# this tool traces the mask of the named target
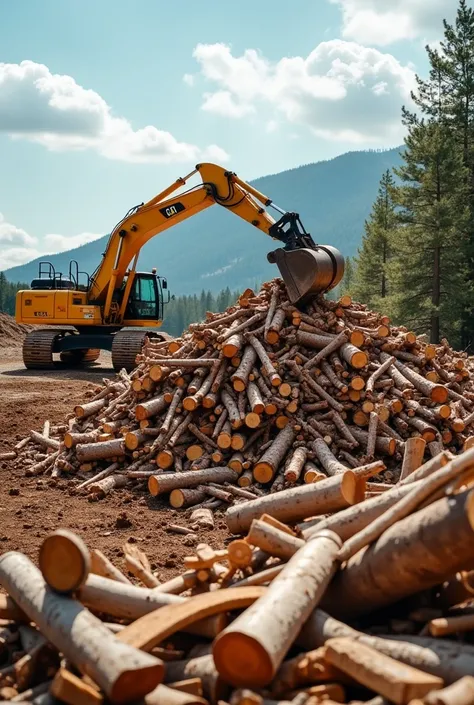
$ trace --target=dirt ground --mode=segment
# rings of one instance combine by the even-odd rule
[[[130,490],[119,490],[100,502],[90,503],[85,497],[69,495],[68,479],[62,479],[55,485],[49,477],[25,478],[21,471],[14,471],[11,463],[0,461],[0,553],[9,550],[21,550],[36,560],[42,539],[51,531],[59,527],[71,529],[81,535],[89,547],[101,549],[118,567],[123,567],[122,545],[128,540],[137,542],[139,547],[146,552],[159,579],[164,580],[182,571],[182,557],[193,554],[193,545],[187,537],[168,532],[166,527],[171,523],[186,525],[189,512],[172,511],[165,501],[151,498],[145,486]],[[46,418],[53,424],[62,422],[73,406],[83,400],[85,391],[101,383],[102,377],[112,378],[114,374],[108,353],[103,352],[98,362],[86,370],[76,371],[64,369],[41,372],[24,370],[21,358],[21,347],[0,347],[0,452],[9,450],[32,429],[41,430]],[[221,513],[217,512],[215,530],[199,532],[198,539],[216,548],[222,548],[229,536]]]

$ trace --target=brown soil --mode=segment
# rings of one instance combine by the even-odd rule
[[[182,571],[182,558],[192,554],[196,541],[191,542],[187,537],[168,532],[166,528],[171,523],[186,525],[190,511],[171,510],[165,501],[151,498],[146,488],[132,491],[120,490],[102,502],[90,503],[85,497],[70,495],[67,480],[59,480],[55,486],[51,478],[25,478],[20,471],[14,471],[11,463],[0,461],[0,553],[9,550],[21,550],[36,560],[42,539],[51,531],[59,527],[71,529],[80,534],[90,548],[99,548],[119,567],[123,567],[122,545],[128,540],[138,542],[139,547],[146,552],[160,579],[166,579]],[[45,419],[49,419],[52,424],[61,423],[76,403],[83,401],[85,391],[101,383],[103,377],[114,377],[109,355],[103,352],[99,362],[86,370],[74,371],[62,369],[49,372],[28,371],[24,369],[21,360],[21,349],[0,345],[0,452],[9,450],[32,429],[41,430]],[[216,513],[216,529],[198,533],[199,541],[208,543],[215,548],[221,548],[228,535],[222,513]]]
[[[0,349],[2,349],[2,353],[11,348],[16,349],[22,347],[23,341],[25,336],[28,331],[33,329],[34,327],[29,325],[17,323],[13,317],[5,313],[0,312]]]

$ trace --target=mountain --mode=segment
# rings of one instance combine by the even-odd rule
[[[176,226],[150,241],[142,251],[139,264],[145,271],[156,265],[159,274],[167,277],[171,292],[178,294],[196,293],[203,289],[217,291],[227,287],[237,291],[277,275],[277,268],[266,261],[266,253],[279,245],[221,207],[215,206]],[[276,174],[258,178],[251,183],[283,209],[298,212],[305,227],[317,243],[334,245],[346,256],[354,256],[361,239],[364,221],[368,216],[377,193],[379,181],[384,170],[401,164],[400,148],[380,152],[372,151],[351,152],[330,160],[306,165]],[[70,251],[42,258],[52,262],[57,271],[67,273],[70,259],[78,260],[81,270],[92,273],[100,261],[108,239],[105,237]],[[39,259],[24,265],[5,270],[7,280],[28,282],[37,276]]]

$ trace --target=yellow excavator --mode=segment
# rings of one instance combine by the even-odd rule
[[[61,363],[73,366],[96,361],[102,349],[111,350],[114,369],[132,369],[146,337],[166,339],[167,335],[156,330],[162,323],[164,306],[170,298],[166,279],[156,274],[156,268],[149,272],[137,272],[136,267],[141,248],[154,236],[215,204],[221,205],[284,245],[268,254],[268,261],[277,265],[287,288],[290,301],[296,305],[303,302],[313,295],[327,291],[339,284],[344,272],[344,258],[334,247],[317,245],[305,230],[297,213],[284,211],[256,189],[232,172],[214,164],[203,163],[146,203],[131,209],[112,231],[102,261],[92,276],[80,271],[76,261],[71,261],[67,275],[57,272],[50,262],[39,262],[39,277],[32,281],[30,290],[19,290],[16,300],[16,321],[29,324],[45,324],[52,328],[36,329],[27,335],[23,348],[24,365],[29,369],[51,368]],[[203,182],[171,197],[198,172]],[[271,206],[279,215],[277,221],[266,211]]]

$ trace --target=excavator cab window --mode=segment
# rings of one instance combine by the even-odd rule
[[[160,313],[161,305],[156,276],[152,274],[137,273],[133,285],[126,310],[125,318],[135,320],[143,319],[156,320],[160,319]]]

